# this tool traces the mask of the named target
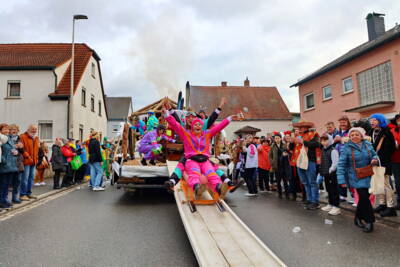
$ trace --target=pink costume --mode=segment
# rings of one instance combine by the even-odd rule
[[[187,160],[185,166],[185,171],[189,175],[188,182],[189,186],[193,188],[195,184],[200,184],[200,178],[201,174],[205,175],[208,180],[208,186],[214,191],[217,184],[221,183],[221,179],[217,174],[213,165],[208,159],[210,157],[210,145],[212,137],[214,136],[223,129],[230,123],[231,119],[230,117],[223,120],[212,128],[208,130],[203,131],[200,137],[198,137],[191,131],[185,129],[178,123],[171,114],[166,119],[170,126],[180,137],[184,145],[184,153]],[[200,162],[193,160],[193,157],[200,155],[204,156],[207,158],[204,162]],[[194,124],[201,121],[195,119],[192,123],[192,129]]]

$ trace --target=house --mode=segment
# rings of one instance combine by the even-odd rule
[[[218,106],[222,97],[226,97],[227,101],[218,119],[221,119],[231,115],[243,112],[245,119],[241,121],[234,121],[228,125],[225,129],[227,139],[231,140],[237,136],[235,132],[241,129],[252,129],[256,132],[260,130],[259,135],[262,136],[273,131],[283,131],[288,130],[292,120],[292,116],[276,87],[262,87],[250,86],[250,82],[246,77],[243,86],[228,86],[227,82],[222,82],[220,86],[197,86],[187,83],[186,94],[186,99],[189,99],[189,104],[195,111],[204,110],[207,114],[211,114]]]
[[[322,131],[327,121],[336,121],[341,115],[346,115],[352,120],[367,118],[372,114],[377,112],[385,114],[388,118],[392,118],[400,109],[400,25],[385,32],[384,14],[370,13],[367,17],[368,41],[355,48],[295,83],[290,87],[297,86],[299,91],[301,116],[305,120],[314,122],[318,131]]]
[[[38,126],[40,140],[51,142],[56,137],[67,137],[69,132],[69,105],[71,74],[71,44],[55,43],[33,43],[29,44],[0,44],[0,122],[14,123],[20,126],[22,132],[32,123]],[[107,129],[107,110],[105,104],[104,90],[100,65],[100,58],[97,53],[86,44],[75,44],[74,84],[73,105],[73,126],[72,138],[79,139],[84,139],[88,137],[92,128],[104,135]]]
[[[120,126],[127,122],[129,117],[133,111],[132,97],[106,97],[106,106],[108,111],[107,134],[108,138],[115,139],[120,131]]]

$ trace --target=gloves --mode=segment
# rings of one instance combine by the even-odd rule
[[[162,152],[162,148],[160,145],[159,147],[152,149],[152,151],[153,155],[157,155],[161,153]]]

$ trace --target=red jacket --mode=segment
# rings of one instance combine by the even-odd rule
[[[68,163],[71,162],[71,161],[76,154],[75,152],[74,154],[73,148],[68,145],[64,145],[61,149],[61,151],[63,155],[66,159]]]
[[[23,156],[24,158],[24,162],[23,162],[25,166],[35,166],[38,162],[39,143],[39,139],[36,135],[33,139],[27,132],[24,133],[20,135],[20,139],[24,147],[24,151]]]
[[[397,148],[392,155],[391,160],[392,162],[396,163],[400,163],[400,149],[398,148]],[[400,132],[398,132],[397,133],[396,128],[392,128],[394,129],[391,129],[391,133],[393,134],[395,141],[398,145],[399,147],[400,145]]]
[[[258,148],[258,167],[265,170],[270,170],[271,166],[269,158],[270,145],[260,145]]]

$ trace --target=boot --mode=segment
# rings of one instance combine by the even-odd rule
[[[148,162],[152,165],[156,165],[155,161],[153,160],[155,159],[152,159]]]
[[[215,189],[218,194],[219,194],[220,199],[223,199],[228,191],[228,184],[226,183],[222,183],[224,184],[217,184]]]
[[[141,164],[144,166],[147,166],[147,163],[145,159],[144,158],[141,160]]]
[[[173,192],[173,187],[174,189],[175,184],[172,180],[169,180],[165,181],[164,185],[166,188],[168,192]]]
[[[387,209],[387,206],[385,205],[379,205],[378,207],[374,209],[375,214],[376,213],[381,213],[379,212],[383,211]]]
[[[386,208],[386,209],[380,212],[379,213],[381,217],[396,217],[397,215],[397,214],[394,208]]]
[[[367,223],[363,229],[363,232],[368,233],[372,232],[373,230],[373,223]]]
[[[194,187],[194,191],[197,199],[200,199],[202,195],[206,189],[205,185],[203,184],[199,185],[201,184],[195,184]]]
[[[364,222],[363,224],[362,222],[359,218],[355,217],[354,219],[354,223],[357,227],[364,228],[365,226]]]

